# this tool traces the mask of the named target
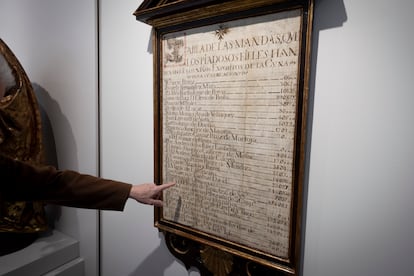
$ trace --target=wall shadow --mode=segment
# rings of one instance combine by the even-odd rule
[[[50,93],[40,85],[36,83],[32,83],[33,89],[38,101],[42,124],[42,135],[45,159],[45,164],[59,168],[60,166],[57,151],[56,135],[60,132],[63,137],[59,139],[65,143],[65,149],[61,147],[65,154],[69,151],[76,155],[76,145],[74,136],[69,122],[62,112],[58,102],[50,96]],[[62,207],[57,205],[46,205],[46,211],[49,227],[53,230],[55,227],[55,223],[61,219],[62,213]],[[72,217],[74,225],[78,223],[76,216]],[[49,235],[52,233],[49,231],[41,236]],[[77,157],[70,156],[71,160],[72,159]]]
[[[48,114],[45,109],[45,105],[50,106],[58,106],[57,102],[52,99],[47,91],[42,87],[36,83],[32,83],[33,89],[38,101],[41,118],[42,128],[42,132],[43,146],[45,158],[45,163],[54,167],[58,167],[58,162],[57,155],[55,138],[51,122]]]
[[[58,160],[57,155],[55,138],[52,125],[48,114],[44,106],[58,106],[57,102],[52,99],[47,91],[42,87],[36,83],[32,83],[33,89],[38,101],[39,109],[41,118],[42,128],[42,139],[44,152],[45,164],[53,166],[57,168],[58,166]],[[61,207],[54,205],[48,205],[44,208],[46,209],[47,218],[49,226],[52,230],[54,227],[54,222],[61,217]],[[42,236],[51,234],[51,231],[46,232]]]
[[[62,156],[68,157],[69,160],[76,160],[71,162],[72,170],[78,170],[77,154],[77,148],[71,125],[65,115],[63,114],[58,102],[50,96],[49,92],[37,83],[32,83],[39,105],[41,112],[43,138],[47,163],[58,168],[62,165],[59,159],[59,155]],[[58,156],[56,149],[59,148],[60,153]]]
[[[176,261],[178,261],[169,251],[166,245],[165,240],[163,234],[159,233],[160,240],[160,244],[154,251],[150,253],[144,261],[130,274],[127,276],[157,275],[165,275],[165,270]]]
[[[313,20],[312,42],[309,87],[307,123],[306,136],[305,169],[304,170],[303,197],[302,222],[301,238],[302,240],[302,245],[300,257],[300,262],[299,275],[303,275],[303,270],[305,246],[306,221],[307,215],[307,205],[309,186],[310,160],[311,154],[313,117],[314,107],[314,101],[316,93],[315,89],[317,62],[318,54],[319,38],[320,32],[328,29],[341,27],[348,20],[345,7],[343,0],[315,0]]]

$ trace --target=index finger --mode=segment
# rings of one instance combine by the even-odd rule
[[[158,191],[162,191],[171,187],[175,185],[177,183],[173,182],[169,182],[159,185],[157,185],[157,189]]]

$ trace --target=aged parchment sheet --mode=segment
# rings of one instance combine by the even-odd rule
[[[227,22],[165,35],[162,40],[162,81],[161,85],[162,141],[162,166],[163,182],[176,181],[177,185],[164,193],[163,218],[282,258],[288,258],[290,250],[293,176],[293,157],[295,136],[301,25],[301,10],[294,10],[280,13]]]

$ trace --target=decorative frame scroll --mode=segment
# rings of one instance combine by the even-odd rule
[[[153,26],[154,79],[154,177],[156,183],[175,181],[177,185],[163,193],[164,207],[155,209],[155,226],[164,233],[168,249],[189,268],[197,267],[202,275],[298,275],[301,247],[301,227],[308,89],[313,9],[313,0],[233,0],[223,1],[205,0],[199,1],[181,0],[171,1],[144,1],[134,13],[136,19]]]

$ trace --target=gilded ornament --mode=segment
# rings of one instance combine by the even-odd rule
[[[200,250],[200,255],[203,262],[205,266],[209,271],[213,273],[214,276],[227,276],[232,271],[233,261],[233,256],[226,252],[213,248],[209,246],[205,246],[204,248]]]

